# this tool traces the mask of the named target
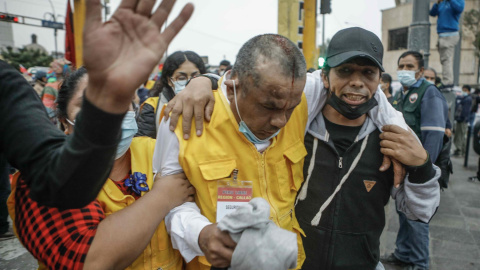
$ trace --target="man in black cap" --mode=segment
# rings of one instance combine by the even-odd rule
[[[413,133],[394,125],[379,126],[370,117],[372,111],[386,112],[387,103],[378,104],[375,98],[383,69],[382,65],[383,47],[378,37],[371,32],[358,27],[341,30],[334,35],[327,50],[326,64],[321,75],[324,87],[329,92],[326,104],[310,125],[305,140],[305,145],[308,152],[304,164],[304,173],[305,181],[297,196],[295,214],[305,234],[303,240],[306,257],[303,269],[384,269],[380,262],[379,241],[385,222],[384,206],[388,203],[390,194],[396,201],[397,209],[403,212],[410,219],[428,223],[439,204],[439,189],[437,181],[440,172],[431,162],[427,153]],[[394,181],[394,170],[383,167],[384,155],[390,157],[397,166],[401,163],[408,174],[402,181]]]
[[[428,222],[439,204],[439,187],[437,181],[441,171],[429,161],[427,153],[413,133],[409,132],[403,117],[391,107],[382,91],[377,91],[380,81],[382,68],[383,47],[378,37],[372,33],[360,28],[349,28],[339,32],[332,38],[327,53],[327,64],[324,70],[308,74],[304,91],[308,104],[308,122],[305,139],[305,146],[308,153],[305,159],[303,173],[303,184],[297,195],[296,206],[290,215],[296,217],[302,230],[306,259],[302,269],[384,269],[379,260],[379,239],[385,223],[384,207],[387,203],[390,195],[396,200],[397,208],[410,219]],[[191,115],[194,110],[197,135],[202,133],[203,112],[212,111],[205,104],[212,101],[213,97],[204,99],[209,93],[210,79],[198,78],[190,83],[166,110],[173,110],[170,123],[175,127],[183,105],[183,122],[190,123]],[[394,161],[393,167],[383,163],[387,156]],[[298,186],[284,185],[284,190],[297,190]],[[184,125],[184,134],[190,134],[190,125]],[[405,171],[409,173],[405,179]]]

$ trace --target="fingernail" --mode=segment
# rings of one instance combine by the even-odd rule
[[[173,126],[170,126],[169,128],[171,132],[175,132],[173,131],[175,130]]]
[[[201,130],[197,130],[196,134],[197,136],[201,136],[202,132]]]
[[[380,171],[383,171],[384,170],[384,166],[381,166],[380,169]]]
[[[188,134],[184,134],[184,136],[183,136],[185,140],[188,140],[189,139],[189,135]]]
[[[394,187],[397,188],[401,185],[399,184],[398,184]]]

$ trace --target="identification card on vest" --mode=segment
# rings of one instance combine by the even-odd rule
[[[218,180],[217,195],[217,205],[216,222],[219,222],[224,216],[233,212],[241,206],[247,204],[252,198],[253,192],[252,185],[252,181],[226,180]]]

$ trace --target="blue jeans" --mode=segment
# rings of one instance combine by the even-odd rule
[[[406,218],[405,214],[398,211],[399,217],[400,225],[396,241],[396,249],[394,253],[395,257],[402,261],[413,264],[421,268],[428,269],[429,265],[429,224],[417,221],[410,220]]]

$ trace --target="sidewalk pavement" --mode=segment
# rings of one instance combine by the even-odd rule
[[[478,160],[479,156],[471,149],[469,155],[468,168],[463,167],[464,163],[464,157],[452,157],[453,169],[453,173],[450,177],[449,187],[441,193],[440,207],[430,223],[430,270],[461,270],[480,269],[480,182],[472,182],[468,181],[468,177],[476,175]],[[391,199],[390,202],[386,207],[386,225],[381,238],[380,253],[386,255],[392,253],[395,248],[395,242],[398,229],[398,216],[395,210],[395,205]],[[402,268],[384,265],[386,270],[396,270]]]

